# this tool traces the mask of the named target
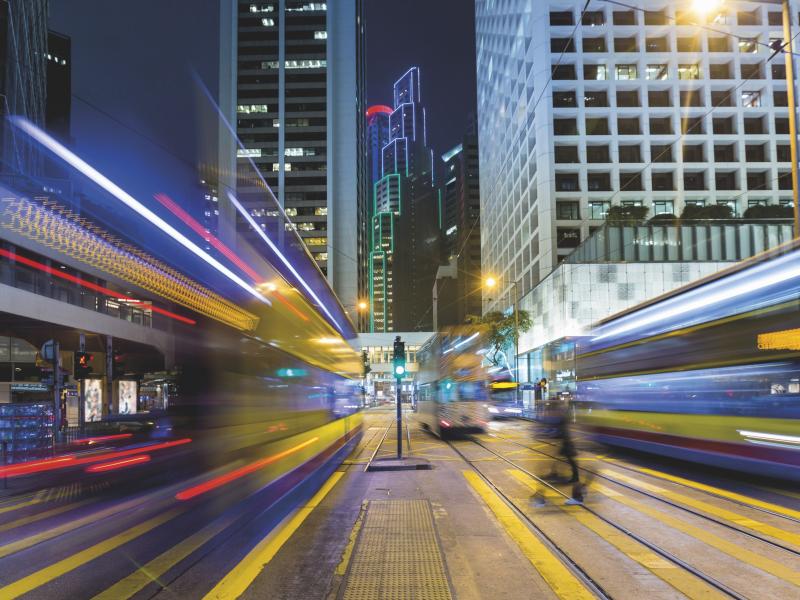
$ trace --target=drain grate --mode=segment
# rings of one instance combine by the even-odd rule
[[[358,542],[351,560],[350,568],[343,594],[343,600],[374,600],[378,598],[388,600],[452,600],[444,564],[434,527],[433,515],[429,503],[425,500],[377,500],[369,502]]]

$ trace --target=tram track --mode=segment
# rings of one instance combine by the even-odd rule
[[[669,562],[689,573],[731,598],[739,600],[747,600],[747,596],[741,594],[664,549],[590,507],[582,504],[580,508],[609,526],[647,548]],[[485,474],[449,440],[445,442],[489,485],[506,501],[512,509],[542,537],[568,566],[574,568],[584,581],[590,584],[591,590],[602,598],[610,597],[577,563],[536,525],[515,502],[499,489]],[[505,462],[556,494],[566,500],[569,496],[551,484],[500,453],[493,450],[472,436],[465,439]]]
[[[619,480],[598,471],[578,464],[578,468],[582,471],[603,480],[669,506],[716,524],[720,526],[796,556],[800,556],[800,550],[796,549],[774,540],[765,537],[699,511],[683,505]],[[562,463],[568,463],[565,459],[547,453],[507,437],[495,434],[487,434],[492,437],[523,448]],[[689,490],[703,492],[713,497],[733,502],[747,508],[751,508],[755,510],[759,508],[743,502],[735,502],[725,497],[712,494],[678,483],[674,483]],[[597,458],[601,462],[611,466],[624,469],[641,476],[647,474],[631,468]],[[761,511],[776,517],[781,517],[793,522],[799,522],[792,517],[764,509]],[[496,453],[477,440],[471,440],[496,455]],[[542,441],[548,445],[554,447],[556,445]]]
[[[604,600],[613,600],[612,596],[607,593],[574,559],[555,542],[505,493],[482,471],[470,460],[449,440],[442,438],[445,443],[497,494],[514,513],[520,519],[525,522],[532,531],[562,563],[574,575],[597,597]]]

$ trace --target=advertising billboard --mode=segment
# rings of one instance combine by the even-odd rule
[[[122,380],[118,382],[119,386],[119,414],[125,415],[129,414],[133,414],[137,412],[137,382]]]
[[[102,380],[96,379],[89,379],[82,381],[85,388],[85,419],[87,422],[98,421],[102,420],[102,403],[103,399]]]

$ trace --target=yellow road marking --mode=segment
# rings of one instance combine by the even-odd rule
[[[77,508],[92,502],[91,498],[81,501],[58,507],[29,516],[20,518],[0,525],[0,532],[6,531],[60,514]]]
[[[244,592],[311,513],[316,508],[344,474],[342,471],[336,471],[331,476],[307,504],[291,513],[244,557],[203,599],[236,599]]]
[[[351,531],[348,543],[344,551],[340,562],[336,569],[335,574],[341,576],[345,575],[359,533],[362,525],[366,510],[367,502],[363,502],[357,518]]]
[[[706,502],[695,499],[685,495],[669,491],[661,487],[644,482],[608,469],[603,469],[599,471],[604,475],[620,480],[634,487],[659,495],[659,496],[690,507],[731,522],[743,527],[795,545],[800,547],[800,535],[753,519],[732,511],[718,507]]]
[[[64,524],[25,538],[23,538],[12,543],[0,546],[0,558],[10,555],[30,547],[104,518],[127,510],[142,505],[146,499],[138,498],[128,501],[68,522]]]
[[[231,515],[224,518],[219,518],[152,560],[128,576],[94,597],[92,600],[120,600],[130,598],[151,583],[157,579],[210,540],[236,520],[236,515]]]
[[[526,557],[557,596],[563,599],[579,599],[586,600],[593,599],[594,595],[570,571],[530,530],[524,523],[500,497],[475,473],[471,471],[463,471],[463,475],[471,486],[493,512],[505,531],[516,543]]]
[[[800,511],[794,510],[747,496],[690,480],[642,467],[634,467],[635,470],[651,476],[691,487],[698,490],[706,492],[732,500],[767,510],[797,519],[800,519]]]
[[[692,525],[663,511],[650,507],[602,485],[595,483],[592,489],[618,502],[695,538],[706,544],[711,546],[722,552],[795,585],[800,586],[800,572],[791,569],[776,561],[769,559],[713,534],[703,528]]]
[[[112,537],[29,575],[0,589],[0,600],[11,600],[31,591],[137,538],[180,514],[181,510],[173,509],[157,516]]]
[[[42,502],[42,499],[38,497],[34,497],[33,499],[17,503],[10,506],[3,506],[0,510],[0,514],[20,509],[37,504]]]
[[[545,486],[541,486],[527,474],[515,469],[506,471],[524,485],[535,492],[542,492],[563,511],[571,515],[584,526],[618,549],[622,553],[689,598],[727,598],[700,579],[667,560],[640,543],[579,506],[564,506],[562,496]]]

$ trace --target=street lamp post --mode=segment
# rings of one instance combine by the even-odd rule
[[[512,285],[513,301],[512,306],[514,317],[514,370],[517,381],[517,385],[515,389],[515,401],[519,401],[519,350],[519,306],[518,281],[514,281]],[[493,289],[497,284],[497,280],[490,276],[485,279],[484,286],[488,289]]]

